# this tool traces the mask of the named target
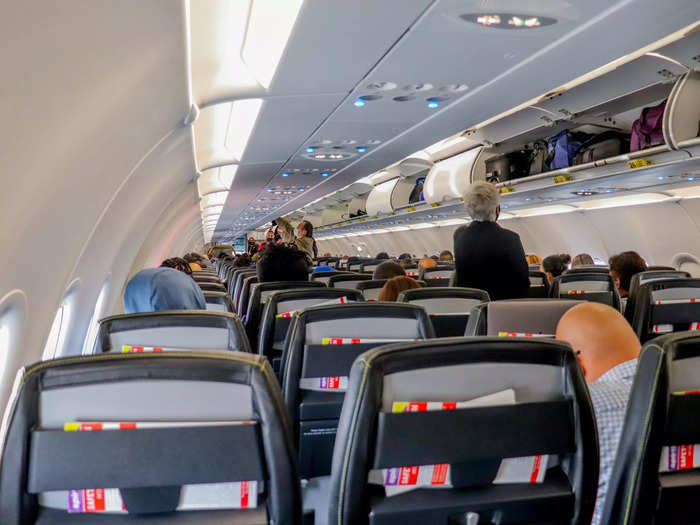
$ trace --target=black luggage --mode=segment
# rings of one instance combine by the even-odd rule
[[[582,164],[616,156],[630,151],[630,136],[613,130],[609,130],[592,137],[581,144],[574,157],[574,165]]]
[[[505,154],[493,157],[486,161],[486,179],[491,182],[503,182],[514,179],[525,177],[530,175],[530,170],[532,150],[522,149]]]

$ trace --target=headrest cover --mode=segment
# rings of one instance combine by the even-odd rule
[[[145,269],[135,274],[127,284],[124,295],[124,307],[126,313],[135,313],[152,312],[166,310],[189,310],[206,309],[206,302],[202,291],[192,278],[181,272],[172,268],[162,267]]]

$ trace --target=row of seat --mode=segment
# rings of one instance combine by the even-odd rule
[[[347,310],[382,310],[386,319],[397,319],[383,341],[323,345],[324,334],[346,335],[369,322],[375,331],[383,324],[361,317],[362,325],[328,319],[333,306],[314,307],[296,316],[289,345],[304,351],[285,366],[284,399],[266,359],[241,352],[181,352],[112,354],[60,359],[34,365],[21,372],[7,413],[0,473],[0,506],[4,524],[21,524],[166,522],[188,524],[256,523],[299,524],[302,519],[301,476],[307,509],[316,508],[318,520],[341,524],[590,523],[597,490],[598,452],[594,415],[583,377],[572,350],[564,343],[539,339],[486,337],[422,340],[431,335],[425,312],[415,305],[345,305]],[[694,523],[696,514],[694,497],[700,483],[694,461],[694,444],[699,439],[695,415],[700,407],[700,336],[690,333],[663,336],[643,348],[601,523]],[[321,378],[333,368],[344,377],[334,393],[301,380]],[[107,507],[122,512],[106,516],[83,515]],[[349,362],[355,356],[349,372],[333,361]],[[307,456],[321,448],[324,460]],[[311,362],[310,355],[320,356],[323,366]]]

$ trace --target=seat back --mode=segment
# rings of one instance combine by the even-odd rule
[[[267,357],[273,363],[273,367],[278,373],[284,345],[284,341],[292,318],[296,311],[321,304],[336,301],[343,299],[350,301],[363,301],[363,296],[359,291],[343,289],[332,289],[324,287],[274,291],[265,303],[261,318],[258,342],[258,353]]]
[[[633,308],[634,312],[632,326],[638,336],[643,343],[653,338],[666,333],[691,330],[697,330],[700,322],[700,279],[685,278],[669,279],[648,282],[638,286]]]
[[[487,291],[469,288],[449,287],[435,287],[407,290],[399,294],[397,301],[418,305],[424,307],[431,320],[437,337],[447,337],[464,335],[470,312],[475,306],[490,300]]]
[[[117,315],[105,318],[100,320],[93,353],[98,354],[105,352],[128,353],[132,347],[156,347],[175,350],[234,350],[250,352],[250,347],[241,321],[234,313],[198,310],[179,310]]]
[[[305,289],[322,287],[320,288],[325,288],[324,284],[320,282],[300,281],[279,281],[275,282],[253,283],[251,286],[250,296],[244,323],[245,329],[252,348],[257,348],[258,333],[260,326],[260,320],[263,308],[270,295],[276,291],[301,288]]]
[[[196,282],[203,292],[209,291],[224,292],[228,292],[221,282]]]
[[[505,337],[522,336],[553,338],[555,334],[557,324],[566,311],[577,305],[579,301],[562,299],[517,299],[515,300],[503,300],[480,304],[472,310],[467,326],[465,335],[470,336],[484,335]]]
[[[216,311],[229,312],[233,313],[234,310],[232,302],[229,295],[225,292],[204,292],[203,291],[206,303],[206,309]]]
[[[689,273],[672,269],[670,270],[650,270],[633,275],[630,281],[630,288],[628,292],[627,305],[624,311],[625,318],[631,323],[634,318],[634,314],[636,298],[640,285],[650,282],[668,279],[681,279],[691,277]]]
[[[201,272],[196,272],[198,273],[193,272],[192,277],[197,283],[212,283],[223,284],[219,278],[216,274],[205,274]]]
[[[697,423],[700,409],[700,336],[694,333],[677,333],[657,338],[645,345],[640,355],[637,372],[631,391],[616,457],[611,473],[601,523],[615,523],[628,525],[681,524],[697,522],[697,496],[700,491],[699,457],[700,429]]]
[[[394,303],[357,303],[350,303],[311,307],[297,312],[294,316],[286,339],[282,362],[282,382],[286,405],[293,420],[299,443],[300,475],[304,478],[323,476],[330,474],[330,464],[335,431],[350,368],[356,357],[368,349],[385,344],[389,341],[402,341],[433,337],[433,330],[424,308],[413,305]]]
[[[240,316],[244,316],[247,311],[247,307],[249,300],[251,288],[253,284],[258,283],[258,279],[257,274],[252,275],[246,275],[243,279],[241,288],[236,306],[236,311]]]
[[[621,309],[620,297],[614,279],[609,274],[600,272],[575,272],[571,273],[567,273],[555,278],[551,285],[550,296],[554,298],[562,298],[578,300],[586,300],[606,304],[620,311]]]
[[[348,262],[347,268],[348,270],[353,272],[357,272],[361,271],[361,268],[363,264],[369,263],[373,259],[365,258],[358,258],[358,259],[351,261]]]
[[[361,264],[359,271],[366,273],[373,273],[377,266],[386,260],[390,259],[375,259],[373,260],[366,261]]]
[[[356,289],[360,291],[363,295],[366,301],[377,301],[383,287],[387,280],[388,279],[380,279],[376,280],[372,280],[360,281],[357,284]]]
[[[317,282],[315,281],[321,282],[326,285],[328,285],[329,278],[333,276],[338,275],[345,273],[346,272],[328,271],[319,271],[321,272],[312,273],[310,277],[310,281]]]
[[[609,274],[609,267],[605,266],[595,265],[581,265],[570,269],[565,271],[563,274],[591,273]]]
[[[536,271],[530,270],[529,275],[530,285],[528,293],[528,298],[545,298],[549,297],[549,282],[546,276],[546,274],[537,270]]]
[[[454,267],[450,265],[442,265],[431,268],[423,269],[419,275],[419,279],[425,281],[428,287],[444,287],[449,286],[454,274]]]
[[[328,287],[335,288],[356,289],[358,283],[362,281],[367,281],[372,280],[371,274],[355,274],[349,273],[347,274],[341,274],[330,277],[328,281]]]
[[[384,346],[367,352],[353,364],[333,455],[329,519],[336,525],[366,525],[370,523],[437,524],[506,523],[536,524],[547,523],[591,523],[597,489],[598,451],[594,415],[582,373],[570,346],[558,341],[488,338],[450,339]]]
[[[241,292],[243,286],[244,278],[248,276],[257,275],[257,271],[254,269],[245,269],[238,272],[234,273],[233,284],[232,282],[233,289],[229,291],[235,307],[236,305],[237,307]]]
[[[269,523],[300,524],[301,500],[288,417],[268,363],[261,357],[236,352],[184,353],[101,355],[42,362],[20,372],[6,418],[0,472],[0,505],[3,525],[34,523],[114,523],[115,515],[74,516],[73,512],[95,512],[99,502],[114,510],[137,514],[218,509],[221,522]],[[152,519],[145,517],[124,517],[117,522]],[[210,523],[205,516],[199,520],[193,514],[192,523]],[[171,522],[179,523],[175,514],[169,515]]]

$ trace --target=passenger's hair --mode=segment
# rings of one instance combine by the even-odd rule
[[[239,268],[246,267],[250,266],[252,262],[251,258],[246,254],[242,254],[242,255],[237,256],[233,263],[233,267],[235,268]]]
[[[420,269],[424,269],[433,268],[437,266],[437,264],[435,260],[429,257],[423,257],[419,262],[418,266]]]
[[[454,257],[451,251],[447,250],[443,250],[439,255],[439,259],[437,259],[441,262],[450,262],[454,261]]]
[[[177,257],[173,257],[165,260],[161,263],[160,267],[168,267],[173,268],[182,272],[188,275],[192,275],[192,270],[189,264],[185,259]]]
[[[302,229],[306,231],[306,236],[310,238],[313,238],[313,225],[308,220],[304,220],[299,223],[302,227]]]
[[[381,263],[376,267],[373,273],[373,279],[375,280],[390,279],[394,277],[407,275],[404,269],[399,263],[389,260]]]
[[[559,254],[560,259],[561,257],[562,263],[566,266],[567,266],[571,264],[572,260],[571,256],[568,254]]]
[[[262,253],[257,262],[257,275],[260,282],[283,281],[306,281],[309,277],[310,262],[305,252],[301,251],[294,246],[286,245],[269,245]]]
[[[540,264],[542,263],[542,259],[538,255],[532,254],[528,254],[530,255],[526,255],[526,260],[528,265]]]
[[[635,274],[647,270],[647,266],[643,258],[636,251],[626,251],[613,256],[609,259],[610,273],[614,278],[619,279],[620,283],[619,286],[620,290],[625,292],[629,291],[631,278]]]
[[[193,253],[188,253],[183,256],[182,259],[189,263],[198,263],[203,260],[203,258],[197,254]]]
[[[381,252],[376,255],[375,259],[379,260],[383,260],[388,259],[390,258],[387,252]]]
[[[591,265],[595,264],[593,257],[590,254],[584,253],[577,255],[573,257],[571,265],[575,267],[587,265]]]
[[[376,301],[385,301],[396,302],[399,296],[399,294],[405,290],[412,290],[415,288],[422,288],[419,282],[404,275],[399,275],[398,277],[394,277],[385,282],[379,295]]]
[[[404,252],[398,256],[398,259],[399,261],[404,260],[411,260],[412,258],[411,254],[406,252]]]
[[[498,189],[491,183],[484,181],[480,181],[470,185],[464,197],[464,202],[467,212],[472,219],[476,221],[496,221],[500,201]]]
[[[551,255],[545,258],[542,262],[542,267],[546,273],[551,273],[552,277],[557,277],[561,275],[567,268],[566,258],[566,254],[560,254],[558,255]]]

